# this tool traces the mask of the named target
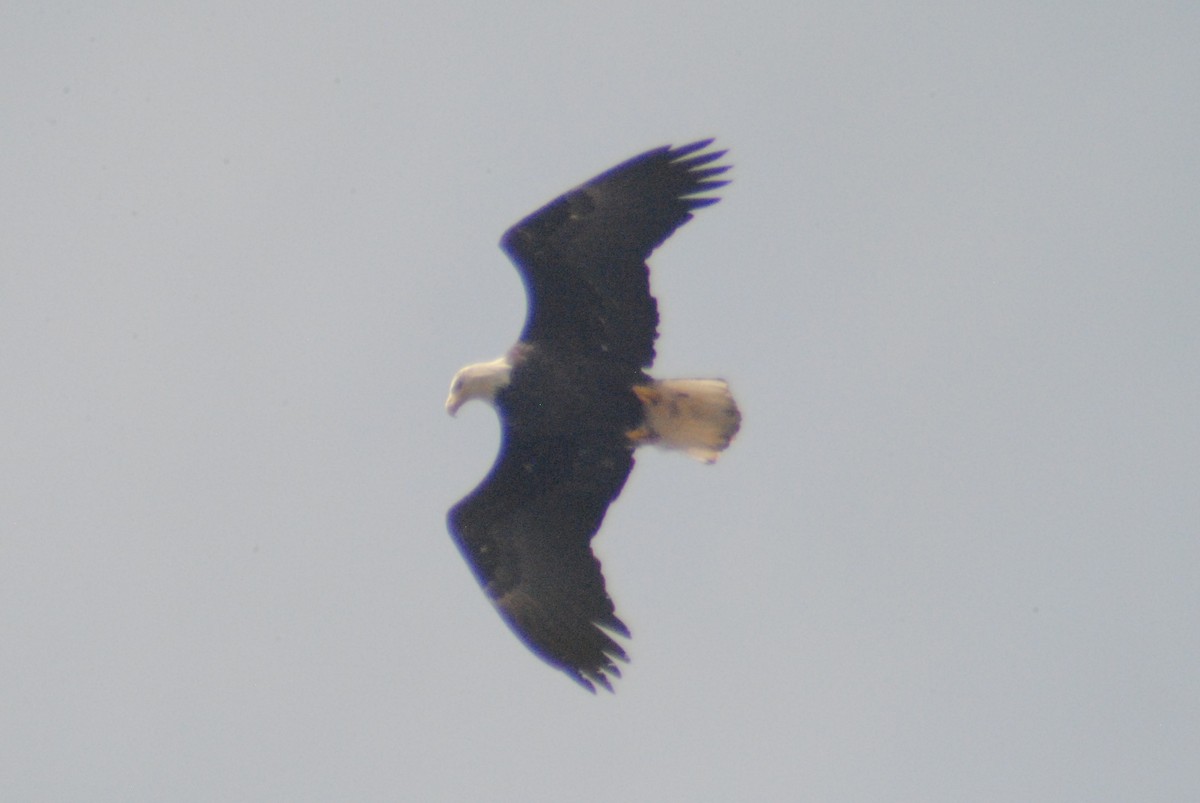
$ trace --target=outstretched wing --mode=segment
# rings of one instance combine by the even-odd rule
[[[631,452],[594,454],[581,447],[552,456],[507,443],[489,478],[449,512],[449,529],[483,589],[514,632],[537,654],[591,690],[595,682],[611,690],[609,676],[620,677],[613,659],[627,660],[626,652],[604,629],[628,637],[630,632],[616,616],[614,606],[606,592],[601,567],[590,548],[590,539],[599,528],[609,502],[618,494],[633,464]]]
[[[617,361],[640,369],[653,363],[658,314],[655,301],[650,292],[646,260],[649,254],[692,217],[692,210],[715,203],[719,198],[700,195],[729,183],[712,178],[728,171],[728,166],[708,166],[726,151],[705,151],[712,139],[674,148],[666,146],[641,154],[603,173],[557,199],[515,225],[502,238],[501,245],[519,269],[527,291],[529,310],[521,340],[527,343],[553,343],[559,350]]]
[[[596,683],[611,690],[610,679],[621,675],[613,659],[627,660],[625,652],[609,633],[629,637],[629,631],[617,616],[590,544],[610,504],[618,495],[633,465],[632,449],[623,432],[634,426],[640,414],[625,371],[594,370],[535,354],[514,370],[510,385],[496,396],[503,424],[501,451],[490,473],[474,491],[449,511],[449,529],[483,589],[515,633],[537,654],[591,690]]]

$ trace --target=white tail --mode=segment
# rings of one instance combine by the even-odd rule
[[[645,418],[643,427],[632,435],[638,444],[653,443],[663,448],[683,450],[692,458],[711,464],[730,443],[740,426],[741,414],[726,382],[715,379],[659,380],[649,385],[637,386],[633,389],[643,403]]]

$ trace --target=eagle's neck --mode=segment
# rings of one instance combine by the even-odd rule
[[[509,384],[513,367],[508,354],[493,361],[469,365],[461,369],[454,377],[446,403],[446,409],[453,416],[463,404],[477,398],[494,405],[497,392]]]

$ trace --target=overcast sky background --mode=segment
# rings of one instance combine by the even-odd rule
[[[0,729],[0,798],[25,801],[485,800],[1180,801],[1200,795],[1200,14],[1195,3],[638,3],[216,3],[168,10],[161,4],[9,4],[0,27]],[[445,510],[483,478],[498,445],[496,416],[478,404],[449,419],[441,407],[454,370],[507,349],[524,321],[524,292],[496,242],[506,227],[565,189],[640,151],[712,135],[730,149],[733,184],[653,258],[663,320],[659,375],[728,377],[746,416],[735,447],[713,468],[671,454],[645,453],[596,542],[619,613],[635,633],[617,694],[590,695],[528,653],[487,604],[444,529]]]

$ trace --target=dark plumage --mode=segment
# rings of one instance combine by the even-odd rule
[[[519,342],[502,360],[466,368],[456,377],[446,406],[452,412],[472,397],[492,400],[502,418],[502,442],[498,458],[482,484],[449,511],[449,530],[480,583],[515,633],[537,654],[591,690],[597,683],[611,690],[610,678],[621,675],[613,659],[626,659],[625,651],[609,634],[630,635],[616,614],[590,542],[633,467],[633,449],[660,436],[648,428],[645,402],[633,389],[659,386],[642,371],[653,363],[658,313],[649,285],[646,258],[698,208],[717,202],[717,197],[696,197],[728,183],[714,178],[729,168],[712,165],[725,151],[704,151],[711,139],[677,148],[661,147],[626,161],[551,202],[510,229],[501,242],[523,278],[530,306]],[[722,424],[725,439],[711,448],[713,455],[727,444],[741,419],[723,383],[719,383],[728,403]]]

